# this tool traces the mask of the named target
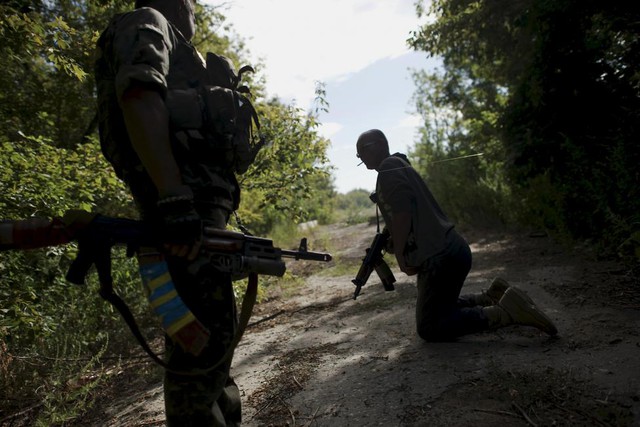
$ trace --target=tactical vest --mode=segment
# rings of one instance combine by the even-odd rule
[[[168,23],[170,41],[173,49],[169,58],[170,65],[166,80],[165,102],[169,113],[170,127],[174,155],[181,170],[184,183],[192,187],[197,198],[205,200],[228,198],[233,202],[225,208],[235,210],[239,203],[239,189],[234,173],[245,173],[264,141],[254,135],[253,128],[259,129],[257,115],[248,97],[248,90],[239,84],[243,71],[253,71],[245,66],[237,76],[227,58],[208,53],[206,65],[202,57],[174,26]],[[115,91],[115,79],[117,71],[113,63],[113,45],[119,21],[126,13],[115,19],[99,38],[98,45],[101,55],[96,62],[96,81],[98,89],[101,147],[106,158],[112,164],[117,175],[129,184],[135,198],[144,205],[151,205],[156,202],[150,194],[155,194],[155,189],[130,143]]]
[[[255,71],[249,66],[243,66],[237,74],[229,58],[208,52],[206,63],[206,83],[193,88],[168,90],[166,102],[175,134],[183,145],[186,141],[193,140],[191,144],[197,150],[199,144],[198,140],[205,140],[204,145],[227,167],[239,174],[245,173],[264,144],[264,139],[259,135],[260,125],[257,113],[251,102],[248,86],[240,85],[243,73]],[[258,134],[254,135],[254,125]]]

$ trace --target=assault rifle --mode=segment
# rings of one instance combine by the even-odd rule
[[[75,284],[83,285],[90,268],[95,264],[100,284],[100,295],[116,307],[145,351],[161,366],[171,370],[148,346],[127,306],[114,291],[111,273],[111,248],[116,245],[127,245],[127,255],[132,256],[140,247],[154,247],[162,244],[155,230],[144,222],[123,218],[116,218],[79,211],[69,211],[63,217],[50,220],[43,218],[34,218],[26,220],[0,222],[0,251],[16,249],[32,249],[65,244],[76,240],[78,244],[78,252],[66,275],[67,280]],[[234,280],[250,277],[242,308],[239,327],[233,342],[225,354],[210,370],[232,356],[235,347],[241,338],[250,316],[255,301],[258,275],[284,276],[286,265],[282,258],[289,258],[328,262],[332,260],[331,254],[307,251],[307,238],[302,238],[298,251],[276,248],[270,239],[256,237],[237,232],[204,227],[201,251],[217,271],[228,274]],[[162,317],[164,330],[187,351],[197,356],[208,340],[209,332],[186,308],[187,314],[183,317],[166,322]],[[166,304],[174,307],[184,305],[177,295]],[[160,316],[169,316],[161,304],[156,311]],[[150,302],[156,298],[162,299],[150,291]]]
[[[141,246],[156,246],[161,243],[153,229],[143,222],[124,218],[116,218],[80,211],[69,211],[63,217],[50,220],[39,218],[16,221],[7,221],[0,223],[0,250],[19,249],[31,249],[64,244],[73,241],[78,241],[78,253],[66,276],[69,281],[76,284],[82,284],[90,268],[95,265],[101,282],[111,282],[111,248],[116,245],[125,245],[130,256]],[[251,273],[282,277],[286,270],[284,258],[329,262],[332,258],[329,253],[312,252],[307,250],[307,239],[303,237],[297,251],[277,248],[270,239],[246,235],[242,233],[205,227],[201,249],[218,271],[230,274],[233,280],[245,278]]]
[[[366,250],[366,254],[361,265],[356,277],[352,281],[356,287],[353,298],[355,300],[359,294],[362,288],[368,280],[372,272],[375,270],[381,280],[384,287],[385,291],[391,291],[395,290],[394,283],[396,280],[391,270],[383,258],[383,253],[390,235],[386,228],[381,232],[377,232],[370,247]]]

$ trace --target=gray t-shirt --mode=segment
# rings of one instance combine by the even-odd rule
[[[442,210],[424,181],[411,165],[398,156],[392,155],[385,159],[379,167],[376,188],[379,206],[388,228],[391,233],[393,229],[392,214],[400,212],[407,212],[411,214],[412,221],[410,234],[405,248],[396,248],[396,253],[401,250],[408,266],[419,267],[428,259],[444,251],[446,247],[446,235],[454,226]]]

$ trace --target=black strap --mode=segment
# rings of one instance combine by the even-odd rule
[[[226,361],[232,359],[235,349],[239,343],[245,331],[252,314],[253,309],[257,297],[258,277],[257,273],[250,273],[247,289],[243,299],[238,328],[233,340],[224,355],[213,365],[204,369],[197,369],[186,371],[182,371],[174,370],[151,349],[146,341],[139,328],[132,313],[124,301],[114,292],[112,281],[102,278],[99,293],[101,297],[113,305],[119,312],[127,324],[132,333],[143,349],[151,358],[156,363],[169,372],[180,375],[189,376],[203,375],[212,371]]]
[[[155,362],[171,373],[189,376],[206,374],[233,356],[234,351],[240,340],[249,321],[257,297],[258,277],[256,273],[250,273],[248,285],[243,301],[237,333],[230,346],[220,360],[213,365],[204,369],[185,371],[177,371],[169,367],[167,363],[152,351],[139,329],[134,317],[127,305],[114,291],[111,264],[111,247],[113,243],[107,239],[98,239],[94,235],[78,238],[78,254],[67,273],[67,278],[70,282],[83,285],[90,266],[95,265],[98,275],[100,286],[99,293],[101,297],[110,303],[116,308],[143,349],[151,358]],[[132,251],[132,247],[128,247],[127,251]]]
[[[124,301],[113,291],[113,287],[111,283],[107,284],[101,283],[99,293],[101,297],[113,305],[119,312],[125,321],[132,333],[146,353],[159,365],[166,369],[171,371],[171,368],[157,355],[153,351],[148,345],[139,328],[132,313]]]

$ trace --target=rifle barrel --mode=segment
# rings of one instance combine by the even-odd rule
[[[296,260],[305,259],[303,260],[321,261],[328,262],[332,260],[332,256],[327,253],[321,253],[317,252],[305,251],[281,250],[281,257],[295,258]]]

